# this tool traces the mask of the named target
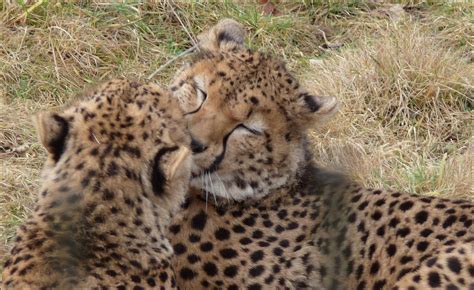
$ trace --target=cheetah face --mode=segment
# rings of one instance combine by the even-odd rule
[[[87,93],[75,103],[61,113],[45,112],[36,115],[36,125],[40,141],[48,151],[48,159],[43,174],[46,186],[64,178],[78,179],[78,183],[71,180],[71,184],[80,184],[85,187],[94,185],[93,179],[118,178],[124,181],[142,182],[142,187],[146,195],[157,199],[161,204],[165,203],[176,208],[183,198],[190,178],[190,151],[188,147],[190,141],[182,120],[182,112],[174,99],[164,90],[154,85],[140,85],[123,80],[115,80],[106,83],[94,90]]]
[[[292,180],[305,157],[304,141],[306,128],[313,123],[327,118],[337,111],[337,103],[334,97],[320,97],[307,92],[287,70],[281,61],[273,57],[249,50],[243,44],[244,35],[242,27],[234,21],[226,19],[220,22],[209,31],[200,35],[200,51],[192,62],[179,71],[171,88],[173,94],[180,102],[192,141],[193,160],[191,185],[207,193],[211,193],[224,199],[237,200],[262,197]]]

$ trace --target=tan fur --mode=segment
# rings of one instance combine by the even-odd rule
[[[170,220],[184,198],[190,174],[189,140],[180,121],[182,113],[166,91],[154,85],[141,85],[124,80],[112,80],[88,92],[74,104],[59,113],[40,113],[36,118],[39,138],[50,154],[44,170],[40,198],[32,216],[19,228],[14,246],[3,270],[2,289],[102,289],[109,287],[116,289],[176,288],[174,273],[170,263],[173,251],[165,235]]]
[[[243,45],[243,30],[241,25],[232,20],[226,19],[199,37],[201,41],[201,51],[192,64],[188,65],[178,73],[171,89],[180,102],[192,137],[202,148],[195,148],[192,185],[224,199],[237,200],[261,197],[291,181],[305,160],[305,150],[303,146],[305,135],[305,129],[333,115],[337,110],[337,103],[334,97],[322,97],[313,95],[300,86],[298,82],[287,70],[283,62],[268,55],[248,50]],[[224,157],[219,164],[220,155]]]
[[[243,46],[243,26],[231,20],[224,20],[200,36],[201,50],[194,61],[179,72],[171,89],[180,101],[193,138],[201,144],[194,144],[193,191],[181,214],[171,227],[170,239],[175,249],[174,265],[180,289],[375,289],[474,289],[474,264],[472,258],[474,205],[466,201],[452,201],[430,197],[419,197],[401,193],[363,188],[343,176],[321,170],[314,166],[305,148],[306,128],[332,115],[338,109],[334,98],[323,98],[308,94],[286,70],[281,62],[273,57],[249,50]],[[261,134],[253,134],[247,130],[231,132],[239,124],[257,127]],[[211,174],[205,173],[225,148],[225,155]],[[203,103],[201,90],[207,93],[207,99]],[[219,202],[223,200],[238,200],[238,202]],[[457,261],[462,269],[458,271],[456,266]]]

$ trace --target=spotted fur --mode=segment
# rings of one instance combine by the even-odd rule
[[[239,200],[262,197],[295,179],[305,161],[305,150],[304,146],[305,130],[311,123],[324,120],[337,111],[337,103],[334,97],[320,97],[305,90],[287,70],[283,62],[269,55],[249,50],[243,46],[243,31],[241,26],[232,20],[224,20],[208,32],[201,35],[201,51],[192,62],[178,73],[171,89],[180,102],[183,109],[193,141],[191,145],[194,153],[191,185],[218,197],[230,200]]]
[[[200,37],[201,50],[193,61],[180,72],[171,88],[180,101],[193,139],[194,163],[191,195],[182,212],[182,219],[176,219],[171,227],[170,239],[175,250],[174,265],[180,289],[371,289],[470,289],[474,288],[473,222],[474,206],[466,201],[453,201],[432,197],[423,197],[397,192],[364,188],[344,176],[324,171],[314,166],[305,148],[306,129],[309,124],[330,116],[337,109],[334,99],[317,97],[305,91],[277,59],[271,56],[249,50],[243,46],[243,28],[233,20],[224,20]],[[216,199],[236,200],[239,202],[223,203]]]
[[[172,248],[165,236],[170,220],[184,198],[190,174],[189,141],[181,121],[182,113],[168,92],[154,85],[141,85],[124,80],[114,80],[106,83],[87,93],[74,104],[59,113],[46,112],[38,115],[36,123],[41,143],[45,146],[49,154],[42,177],[42,186],[38,204],[30,218],[19,228],[11,256],[6,262],[3,272],[3,289],[159,289],[176,289],[176,281],[170,261],[173,254]]]

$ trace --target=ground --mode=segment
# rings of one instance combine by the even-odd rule
[[[341,102],[341,113],[323,128],[315,128],[312,137],[315,159],[324,166],[344,170],[366,186],[378,186],[420,194],[474,199],[472,171],[474,160],[472,117],[474,82],[473,4],[461,3],[444,4],[434,1],[284,1],[247,1],[245,5],[224,1],[213,4],[201,4],[185,1],[163,4],[103,4],[93,1],[83,1],[81,5],[57,4],[53,1],[7,1],[0,3],[0,257],[4,257],[17,227],[31,212],[39,181],[38,175],[46,155],[37,142],[30,118],[33,113],[41,109],[58,107],[87,84],[115,76],[145,79],[164,63],[191,46],[195,35],[225,17],[231,17],[244,24],[250,35],[247,41],[249,45],[281,56],[307,86],[322,94],[336,96]],[[154,79],[166,85],[183,60],[179,59],[160,71]]]

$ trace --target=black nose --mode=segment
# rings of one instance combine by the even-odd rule
[[[199,153],[204,152],[207,148],[207,146],[206,146],[194,138],[191,138],[191,149],[193,153]]]

